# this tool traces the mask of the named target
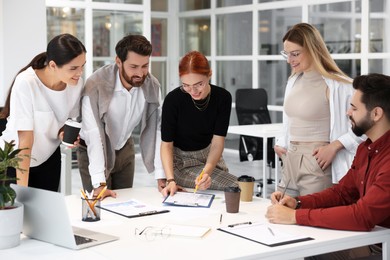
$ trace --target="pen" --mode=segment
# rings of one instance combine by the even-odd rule
[[[245,222],[239,223],[228,225],[228,227],[232,227],[231,228],[236,226],[243,225],[249,225],[253,223],[249,221],[250,222]]]
[[[220,218],[220,225],[222,223],[222,219],[223,215],[221,213]]]
[[[198,177],[197,178],[198,182],[199,181],[202,179],[204,172],[204,170],[202,170],[202,171]],[[199,185],[196,185],[194,192],[195,194],[197,192],[198,188]]]
[[[285,194],[291,179],[289,179],[284,189],[280,199],[278,200],[280,201],[284,198]]]
[[[272,236],[276,236],[275,235],[271,228],[269,226],[268,229],[272,235]]]

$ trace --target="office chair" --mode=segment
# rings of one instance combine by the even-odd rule
[[[267,124],[271,123],[270,115],[267,107],[268,103],[267,93],[265,89],[260,88],[258,89],[240,89],[236,90],[236,112],[239,125],[260,124]],[[239,143],[239,153],[240,161],[244,161],[263,160],[263,142],[262,138],[258,138],[241,135]],[[275,180],[271,178],[272,170],[271,168],[275,168],[275,158],[273,146],[273,138],[268,138],[267,143],[267,164],[269,168],[269,176],[267,180],[267,184],[272,184]],[[258,191],[259,192],[255,195],[260,197],[262,188],[266,186],[259,180]]]

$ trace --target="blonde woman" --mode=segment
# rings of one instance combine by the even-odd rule
[[[350,167],[358,145],[362,140],[353,134],[346,112],[349,106],[351,97],[353,95],[352,80],[342,72],[331,57],[318,30],[310,24],[302,23],[294,25],[283,37],[284,49],[281,53],[290,65],[292,73],[287,83],[285,94],[283,115],[284,135],[276,141],[275,151],[282,159],[283,163],[282,178],[278,188],[282,189],[288,184],[287,193],[293,196],[315,193],[329,187],[340,180]]]

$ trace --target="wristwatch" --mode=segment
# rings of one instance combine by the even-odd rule
[[[96,189],[100,187],[102,187],[106,186],[106,182],[99,182],[101,183],[97,183],[93,185],[93,188]]]
[[[296,198],[296,205],[295,209],[299,209],[301,206],[301,201],[300,200]]]

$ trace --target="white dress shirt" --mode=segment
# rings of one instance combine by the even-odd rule
[[[111,144],[114,146],[115,150],[120,150],[125,144],[130,137],[134,129],[140,122],[145,103],[145,98],[142,89],[139,87],[132,87],[129,92],[121,83],[118,71],[113,97],[110,103],[106,118],[106,124],[112,125],[111,129],[115,129],[114,131],[106,134],[110,137]],[[88,167],[91,178],[92,184],[98,183],[106,181],[104,172],[105,170],[105,163],[103,147],[98,129],[97,123],[93,115],[89,97],[85,96],[82,101],[82,128],[80,132],[80,137],[86,141],[89,161],[89,165]]]

